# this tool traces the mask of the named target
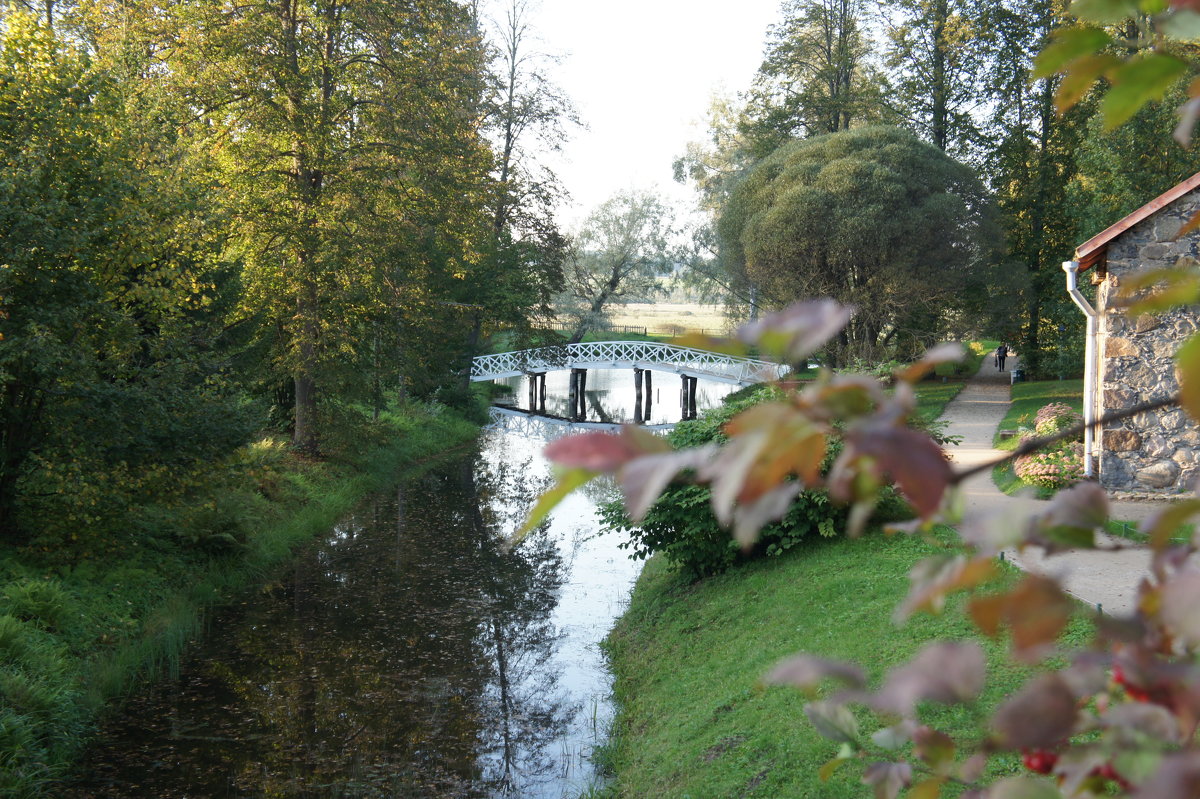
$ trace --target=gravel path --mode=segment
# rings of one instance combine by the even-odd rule
[[[1059,575],[1067,591],[1082,601],[1102,608],[1105,613],[1127,614],[1133,611],[1137,585],[1148,570],[1149,554],[1146,549],[1129,545],[1124,540],[1105,538],[1106,551],[1079,550],[1046,557],[1039,548],[1028,548],[1021,554],[1010,553],[1008,557],[1026,570]],[[954,463],[962,468],[998,459],[1005,453],[992,447],[994,434],[1007,411],[1010,401],[1010,373],[996,370],[993,357],[988,355],[979,371],[947,406],[941,418],[948,422],[947,434],[962,437],[962,443],[947,448]],[[1007,496],[997,489],[988,470],[967,479],[963,486],[966,526],[976,520],[1001,514],[1019,519],[1038,512],[1045,503],[1029,498]],[[1162,502],[1112,502],[1111,518],[1138,523],[1162,507]],[[1020,362],[1010,353],[1005,367],[1010,370]]]

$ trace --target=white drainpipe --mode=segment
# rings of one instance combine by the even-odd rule
[[[1063,265],[1067,281],[1067,293],[1086,316],[1085,367],[1083,391],[1083,413],[1085,426],[1084,437],[1084,476],[1094,477],[1093,458],[1093,428],[1095,417],[1095,408],[1096,342],[1098,315],[1088,301],[1078,290],[1077,281],[1078,261],[1065,261]]]

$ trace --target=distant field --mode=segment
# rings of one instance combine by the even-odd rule
[[[695,331],[705,331],[711,333],[725,332],[727,327],[723,306],[685,303],[638,303],[614,307],[611,316],[613,325],[644,326],[649,333],[671,333]]]

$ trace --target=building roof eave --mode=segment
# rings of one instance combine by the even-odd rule
[[[1089,268],[1103,261],[1109,243],[1125,232],[1163,208],[1200,186],[1200,171],[1165,192],[1077,247],[1075,253],[1075,260],[1079,262],[1079,272],[1084,272]]]

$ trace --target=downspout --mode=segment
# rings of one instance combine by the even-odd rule
[[[1093,450],[1095,411],[1096,340],[1098,320],[1096,311],[1078,289],[1077,283],[1078,261],[1065,261],[1063,265],[1067,282],[1067,293],[1086,316],[1085,367],[1083,390],[1084,442],[1084,477],[1094,477]]]

